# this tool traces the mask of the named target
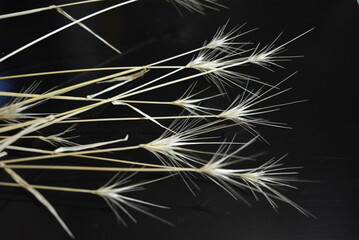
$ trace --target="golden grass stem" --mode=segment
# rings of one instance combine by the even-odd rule
[[[99,40],[116,52],[116,53],[121,54],[121,51],[116,48],[100,36],[97,34],[92,30],[81,22],[78,22],[77,24],[94,36]],[[58,7],[56,10],[61,14],[70,20],[74,22],[78,20],[72,17],[72,16],[62,9],[63,8]]]
[[[144,117],[127,117],[129,118],[123,117],[125,118],[107,118],[89,119],[69,120],[67,120],[59,122],[60,123],[80,123],[99,122],[118,121],[123,121],[142,120],[148,120],[148,118]],[[165,120],[180,119],[184,119],[203,118],[217,118],[220,116],[216,115],[190,115],[186,116],[166,116],[152,117],[153,119],[158,120]]]
[[[76,97],[74,96],[65,96],[61,95],[63,96],[52,96],[47,99],[51,99],[59,100],[78,101],[86,101],[99,102],[104,101],[107,99],[95,98]],[[162,102],[164,101],[153,101],[133,100],[118,100],[115,102],[128,103],[149,104],[170,105],[175,105],[172,101],[168,102],[169,101]],[[14,92],[6,92],[0,91],[0,96],[17,97],[22,98],[24,97],[29,98],[40,97],[43,95],[41,94],[20,93]]]
[[[88,156],[84,156],[84,155],[96,153],[110,152],[119,151],[131,150],[135,149],[139,149],[141,147],[138,145],[134,146],[132,146],[119,148],[115,148],[101,149],[93,150],[81,151],[74,153],[58,153],[50,151],[35,149],[26,148],[14,146],[10,146],[7,148],[17,150],[30,151],[49,154],[47,155],[29,157],[15,159],[7,160],[0,161],[7,164],[10,163],[24,162],[38,160],[53,158],[57,158],[70,156],[77,157],[83,157],[88,158]],[[144,165],[141,163],[135,162],[122,160],[118,160],[115,162],[127,163],[137,165]],[[90,159],[91,158],[95,159],[95,157],[90,156]],[[96,159],[101,160],[101,158],[96,158]],[[107,158],[102,158],[104,160]]]
[[[6,14],[0,15],[0,19],[3,19],[21,16],[32,14],[40,12],[54,9],[67,7],[72,6],[89,3],[103,1],[105,0],[85,0],[87,1],[82,1],[69,3],[65,4],[57,5],[50,5],[50,6],[33,9],[22,11]]]
[[[136,161],[123,160],[119,159],[110,158],[95,156],[89,155],[79,154],[74,153],[74,154],[69,156],[73,157],[84,158],[102,161],[113,162],[125,164],[136,165],[150,167],[166,167],[166,166],[154,164],[144,163]],[[45,154],[49,154],[54,155],[52,154],[60,155],[65,153],[58,153],[51,151],[44,150],[38,149],[21,147],[17,146],[9,146],[7,149],[15,150],[20,151],[33,152]],[[41,156],[34,156],[36,157],[23,158],[6,160],[0,161],[6,164],[11,163],[25,162],[29,161],[38,160],[42,160],[36,158]]]
[[[2,168],[11,176],[13,180],[17,182],[19,186],[23,188],[32,194],[39,202],[45,206],[48,210],[56,219],[67,233],[73,238],[74,238],[73,234],[59,215],[56,210],[51,204],[38,190],[33,187],[24,179],[19,175],[12,169],[8,167],[2,162],[0,162],[0,168]]]
[[[2,62],[9,58],[39,42],[40,42],[45,39],[74,25],[93,17],[103,13],[122,6],[139,1],[137,0],[127,0],[129,1],[119,3],[106,8],[91,14],[72,22],[57,29],[49,33],[42,36],[43,37],[38,38],[31,42],[23,46],[8,54],[1,58],[0,57],[0,62]]]
[[[115,67],[94,68],[74,69],[66,70],[52,71],[35,73],[23,74],[7,76],[1,76],[0,79],[1,80],[11,79],[24,78],[39,76],[55,75],[60,74],[78,73],[83,72],[105,71],[111,71],[124,70],[135,69],[139,70],[148,69],[176,69],[185,67],[183,66],[162,66],[147,65],[143,66],[135,66]]]
[[[5,168],[14,169],[30,169],[35,170],[33,169],[39,170],[43,169],[50,170],[61,170],[84,171],[102,171],[109,172],[107,171],[114,172],[196,172],[200,171],[199,169],[195,168],[188,168],[174,167],[166,166],[168,167],[148,168],[137,168],[131,167],[127,168],[113,167],[95,167],[77,166],[73,166],[51,165],[15,165],[13,164],[11,165],[8,164],[4,166],[0,166],[0,169],[7,169]]]
[[[24,105],[48,98],[49,97],[65,93],[70,91],[90,84],[120,76],[136,71],[135,69],[129,70],[103,77],[84,82],[51,92],[40,95],[37,97],[31,98],[15,104],[10,105],[1,109],[5,109],[8,107],[20,107]],[[93,108],[109,102],[114,101],[110,99],[104,101],[75,109],[65,112],[54,115],[53,117],[59,119],[56,119],[49,124],[44,124],[43,128],[44,127],[48,126],[54,123],[73,116]],[[25,122],[11,125],[0,128],[0,133],[1,133],[25,127],[34,123],[39,120],[37,119]]]
[[[33,188],[43,190],[63,191],[68,192],[84,193],[95,194],[95,191],[97,190],[92,190],[76,188],[61,187],[53,186],[38,185],[28,184]],[[7,182],[0,182],[0,186],[13,187],[22,187],[20,184]]]

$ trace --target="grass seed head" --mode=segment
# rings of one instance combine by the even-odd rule
[[[117,175],[113,178],[106,184],[93,192],[103,198],[123,225],[127,226],[127,225],[124,219],[120,214],[119,211],[121,211],[126,215],[134,222],[136,223],[137,221],[127,209],[127,208],[135,210],[154,218],[167,224],[172,225],[171,223],[157,216],[150,213],[146,207],[147,206],[155,207],[160,208],[167,208],[167,207],[134,198],[126,196],[125,194],[130,192],[143,190],[146,189],[142,186],[152,183],[168,178],[168,176],[157,179],[140,183],[134,184],[129,184],[131,178],[135,173],[126,177],[117,179]]]

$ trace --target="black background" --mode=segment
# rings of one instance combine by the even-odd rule
[[[218,28],[230,18],[229,27],[246,23],[245,29],[261,28],[243,37],[247,41],[269,43],[280,33],[284,32],[278,42],[282,43],[314,27],[313,31],[287,46],[289,55],[305,55],[283,64],[286,69],[274,68],[274,73],[258,67],[248,67],[242,71],[272,81],[278,81],[298,70],[300,71],[285,84],[293,90],[281,98],[281,102],[305,99],[309,101],[291,106],[273,114],[272,119],[287,122],[294,130],[266,128],[258,129],[272,145],[259,144],[254,151],[268,151],[264,159],[289,153],[284,162],[292,166],[302,166],[300,178],[317,181],[296,184],[299,189],[289,191],[285,194],[318,218],[306,218],[290,206],[280,204],[279,213],[275,212],[263,198],[258,204],[248,193],[247,198],[252,204],[251,208],[233,199],[220,189],[211,184],[204,184],[194,198],[183,184],[167,182],[154,184],[140,196],[147,200],[172,207],[170,211],[151,209],[152,212],[174,223],[176,227],[170,227],[144,215],[134,213],[139,224],[131,224],[126,228],[120,225],[102,200],[92,197],[49,192],[44,194],[54,205],[77,239],[301,239],[357,239],[358,189],[357,163],[358,159],[358,132],[356,88],[358,60],[358,3],[353,0],[320,1],[252,0],[222,1],[229,8],[218,11],[206,10],[206,16],[181,9],[182,17],[172,5],[160,0],[143,0],[86,21],[85,23],[124,52],[120,57],[77,26],[71,28],[9,59],[0,65],[1,75],[62,69],[103,66],[142,65],[201,46],[204,40],[210,39]],[[0,188],[0,239],[70,239],[51,215],[29,194],[20,189]],[[54,11],[36,14],[0,21],[0,54],[4,55],[34,39],[66,23],[65,19]],[[33,183],[58,183],[97,186],[111,175],[93,175],[66,173],[57,174],[47,171],[34,171],[28,175]],[[7,1],[0,5],[0,13],[5,13],[56,4],[65,1]],[[119,1],[105,1],[66,9],[69,13],[78,18]],[[120,136],[129,129],[115,130],[88,127],[82,130],[84,138],[96,139],[111,132]],[[75,82],[97,76],[89,74],[53,78],[51,84],[43,80],[42,91],[48,86],[60,85],[67,81]],[[138,137],[146,139],[158,135],[145,125],[125,127],[138,130]],[[15,89],[30,83],[22,80],[7,82]],[[176,89],[161,95],[163,99],[176,93]]]

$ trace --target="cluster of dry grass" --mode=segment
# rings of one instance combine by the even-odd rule
[[[296,172],[295,167],[282,167],[282,158],[270,160],[264,163],[253,162],[254,167],[241,167],[244,161],[252,161],[255,156],[239,156],[240,152],[256,141],[265,140],[256,129],[257,125],[286,128],[285,124],[264,119],[263,115],[277,110],[281,107],[298,102],[279,102],[275,104],[266,104],[269,100],[276,99],[289,90],[280,88],[287,79],[274,83],[267,83],[253,76],[241,73],[240,69],[249,65],[257,65],[267,68],[276,67],[292,57],[281,55],[285,46],[305,34],[304,33],[283,44],[277,44],[278,38],[268,45],[263,46],[241,41],[241,36],[253,30],[243,30],[244,26],[228,27],[232,23],[227,22],[224,26],[220,27],[211,39],[197,48],[142,66],[128,66],[66,70],[6,76],[0,79],[17,79],[85,72],[113,72],[103,76],[63,87],[58,87],[41,93],[37,90],[40,84],[36,83],[26,90],[19,92],[1,91],[0,95],[12,99],[5,105],[0,108],[1,131],[0,152],[1,156],[0,167],[11,177],[12,181],[0,181],[0,187],[20,187],[29,192],[50,211],[70,236],[74,236],[53,206],[40,192],[47,190],[95,195],[104,199],[122,223],[126,224],[124,217],[136,221],[129,210],[136,210],[169,224],[166,220],[152,214],[146,207],[166,207],[128,196],[128,192],[140,190],[146,185],[159,181],[170,181],[171,177],[179,176],[192,192],[196,191],[195,177],[201,176],[228,192],[233,198],[245,200],[239,193],[238,189],[246,189],[252,192],[256,199],[258,194],[264,196],[273,207],[277,208],[276,200],[287,202],[306,215],[310,214],[279,192],[277,187],[292,187],[291,182],[296,180],[292,177]],[[36,185],[31,183],[31,179],[25,179],[18,171],[40,170],[112,172],[116,176],[100,187],[95,189],[74,188],[46,185]],[[100,126],[108,122],[123,123],[148,121],[163,132],[159,137],[147,142],[139,140],[132,144],[132,136],[137,136],[142,134],[130,132],[120,137],[108,135],[106,140],[76,138],[87,123],[95,123]],[[37,43],[74,25],[79,25],[120,55],[119,50],[85,25],[83,21],[113,9],[137,2],[137,0],[125,1],[78,19],[73,18],[63,9],[78,4],[85,4],[100,1],[92,0],[47,7],[9,14],[0,16],[1,19],[37,13],[41,11],[56,10],[72,22],[45,35],[0,58],[0,64]],[[183,7],[195,12],[203,13],[205,8],[217,9],[222,7],[216,0],[171,0],[178,7]],[[187,83],[187,90],[178,98],[163,100],[143,99],[142,95],[147,93],[165,91],[170,87]],[[152,162],[151,158],[134,160],[125,159],[121,153],[142,149],[154,154],[158,160]],[[150,106],[156,108],[162,106],[183,110],[180,114],[173,115],[164,113],[158,116],[145,110]],[[130,183],[135,173],[162,173],[162,177],[138,183]],[[105,105],[112,109],[113,117],[89,118],[87,112],[93,112]],[[82,164],[63,165],[57,159],[70,158],[82,159]],[[228,128],[238,129],[238,133],[229,138],[222,138],[220,132]],[[59,112],[50,103],[55,100],[63,102],[67,109]],[[231,102],[226,106],[220,108],[213,100],[226,98]],[[227,88],[237,89],[237,97],[231,100],[227,93]],[[251,136],[249,140],[239,141],[242,128]],[[215,94],[207,89],[198,89],[204,83],[217,89]],[[28,141],[42,141],[41,147],[28,147]],[[32,112],[40,105],[50,113]],[[132,112],[133,116],[120,116],[124,108]],[[81,96],[72,94],[80,89],[88,94]],[[181,66],[171,64],[174,60],[185,62]],[[205,146],[216,146],[217,150],[213,151]],[[97,91],[93,92],[92,86],[96,86]],[[49,134],[55,130],[60,129],[57,133]],[[153,78],[149,73],[156,72]],[[187,57],[193,58],[186,62]],[[91,166],[85,164],[91,161]]]

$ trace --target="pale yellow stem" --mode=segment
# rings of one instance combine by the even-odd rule
[[[69,155],[72,157],[85,158],[96,160],[112,162],[127,164],[144,166],[151,167],[165,167],[167,166],[153,164],[137,162],[138,161],[132,161],[117,159],[101,157],[98,156],[84,155],[73,153],[73,155]],[[10,146],[6,148],[8,149],[21,151],[32,152],[47,154],[52,154],[49,156],[53,156],[54,154],[58,155],[65,154],[63,153],[58,153],[51,151],[43,150],[39,149],[29,148],[14,146]],[[35,156],[33,157],[16,159],[6,160],[0,161],[5,164],[10,163],[14,163],[30,161],[39,160],[41,160],[36,158],[42,156]]]
[[[38,76],[55,75],[59,74],[78,73],[82,72],[103,71],[113,71],[118,70],[139,69],[141,70],[146,69],[173,69],[182,68],[185,66],[156,66],[146,65],[144,66],[134,66],[114,67],[93,68],[75,69],[66,70],[52,71],[35,73],[23,74],[7,76],[4,76],[0,77],[0,80],[10,79],[21,78],[33,77]]]
[[[0,169],[2,168],[21,169],[35,169],[58,170],[62,170],[85,171],[100,171],[123,172],[199,172],[202,170],[195,168],[188,168],[172,167],[168,166],[164,168],[165,167],[153,168],[132,168],[134,167],[129,168],[109,167],[96,167],[76,166],[72,166],[50,165],[11,165],[7,164],[6,166],[1,166],[0,164]]]
[[[74,101],[87,101],[98,102],[106,100],[107,99],[91,98],[80,97],[70,96],[52,96],[47,99],[65,100]],[[24,93],[8,92],[4,92],[0,91],[0,96],[20,97],[27,97],[25,98],[33,97],[31,98],[43,96],[41,95],[43,94],[32,94]],[[149,104],[163,104],[165,105],[167,104],[176,105],[172,102],[150,101],[130,100],[118,100],[115,102],[126,103],[130,103]]]
[[[32,188],[44,190],[63,191],[68,192],[87,193],[92,194],[96,194],[96,190],[92,190],[76,188],[61,187],[53,186],[37,185],[29,184]],[[7,182],[0,182],[0,186],[15,187],[22,187],[20,184]]]
[[[37,13],[40,12],[54,9],[67,7],[76,5],[89,3],[94,2],[103,1],[105,0],[85,0],[87,1],[82,1],[69,3],[65,4],[57,5],[50,5],[50,6],[33,9],[22,11],[6,14],[0,15],[0,19],[4,19],[14,17],[20,16]]]
[[[89,119],[69,120],[58,122],[61,123],[78,123],[93,122],[97,122],[102,121],[100,122],[113,121],[123,121],[142,120],[148,120],[148,118],[144,117],[132,117],[124,118],[126,117],[122,118],[109,118]],[[156,120],[162,120],[181,119],[202,118],[217,118],[220,116],[216,115],[190,115],[188,116],[170,116],[152,117],[152,118]]]
[[[67,157],[65,156],[85,157],[79,155],[85,155],[89,154],[107,152],[122,151],[136,149],[140,148],[140,146],[136,145],[138,146],[132,146],[119,148],[115,148],[101,149],[93,150],[81,151],[74,153],[61,153],[51,152],[51,154],[47,155],[38,156],[22,158],[7,160],[0,161],[7,164],[9,163],[13,163],[38,160],[45,159],[54,158]],[[11,147],[15,149],[19,150],[23,147],[19,147],[9,146],[9,150]],[[35,151],[33,152],[38,151],[44,154],[44,150],[40,150],[32,149]],[[129,162],[127,163],[133,164],[133,162]],[[85,156],[86,158],[89,156]],[[90,157],[93,158],[95,157]]]

